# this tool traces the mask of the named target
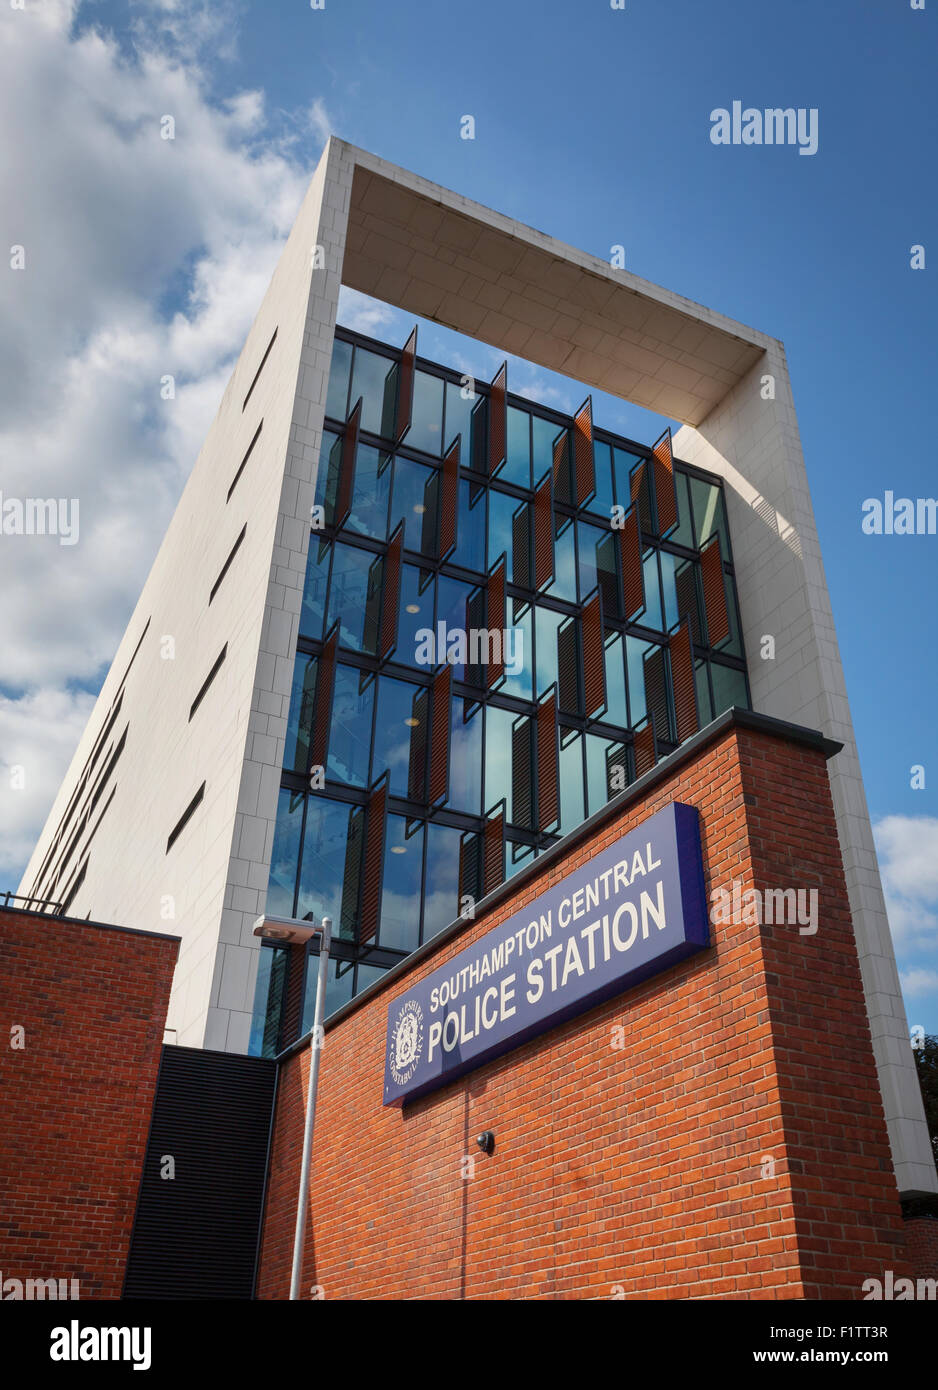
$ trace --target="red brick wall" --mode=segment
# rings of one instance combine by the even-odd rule
[[[909,1266],[914,1277],[938,1279],[938,1219],[926,1217],[907,1219],[905,1223]]]
[[[820,888],[820,929],[803,937],[794,926],[714,925],[712,948],[400,1110],[381,1107],[387,1004],[407,988],[400,980],[327,1031],[321,1075],[303,1291],[320,1284],[327,1298],[504,1298],[859,1297],[862,1279],[905,1269],[903,1229],[879,1095],[823,754],[796,743],[737,727],[728,730],[548,868],[546,880],[553,883],[674,799],[699,807],[707,885]],[[287,1062],[281,1074],[258,1292],[262,1298],[287,1296],[309,1049]],[[414,980],[436,969],[546,888],[541,875],[414,966]],[[495,1132],[495,1154],[481,1156],[473,1137],[485,1128]],[[475,1155],[474,1177],[462,1178],[463,1155]],[[624,1028],[625,1047],[612,1047],[616,1026]]]
[[[3,1279],[78,1278],[80,1298],[115,1298],[120,1296],[147,1135],[178,939],[0,909],[0,1193],[0,1266]],[[11,1047],[11,1027],[25,1028],[24,1049]]]

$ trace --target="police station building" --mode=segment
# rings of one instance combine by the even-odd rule
[[[783,349],[779,342],[335,139],[330,140],[12,909],[0,915],[27,1010],[48,965],[27,943],[36,920],[57,921],[56,970],[72,971],[99,1029],[95,1087],[114,1087],[112,995],[137,1000],[120,1025],[135,1084],[113,1093],[114,1127],[126,1149],[108,1258],[86,1246],[77,1204],[74,1238],[97,1296],[288,1297],[316,993],[318,938],[254,931],[259,917],[332,924],[302,1286],[308,1298],[862,1298],[865,1280],[936,1275],[936,1174],[910,1047]],[[572,416],[513,392],[507,365],[483,383],[419,354],[417,337],[377,342],[336,322],[341,284],[569,377],[584,389]],[[653,439],[629,440],[607,429],[590,392],[613,394],[681,424]],[[35,1018],[69,1058],[68,1009]],[[106,946],[112,974],[88,981],[83,962]],[[74,1170],[92,1159],[76,1115]],[[161,1183],[160,1156],[170,1152],[181,1176]]]

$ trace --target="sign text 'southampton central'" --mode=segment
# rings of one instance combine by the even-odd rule
[[[424,1094],[708,946],[709,932],[697,809],[674,802],[579,868],[392,1002],[388,1014],[384,1104],[398,1104]]]

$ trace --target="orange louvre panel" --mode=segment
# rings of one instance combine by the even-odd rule
[[[483,897],[489,894],[504,880],[504,811],[500,806],[499,809],[488,813],[483,832],[483,876],[482,889]]]
[[[348,418],[342,444],[341,465],[336,494],[334,524],[338,529],[343,525],[350,511],[357,448],[363,400],[360,397]]]
[[[489,395],[488,468],[488,473],[493,475],[505,460],[507,445],[507,362],[499,370],[492,382]]]
[[[552,689],[538,704],[536,714],[538,831],[546,832],[558,823],[559,815],[558,745],[556,699]]]
[[[625,515],[619,534],[620,557],[622,574],[624,617],[628,618],[645,608],[645,599],[642,556],[642,547],[637,506],[633,503]]]
[[[698,731],[699,726],[697,708],[694,663],[689,624],[686,619],[670,636],[669,648],[676,726],[677,743],[681,743]]]
[[[384,563],[383,590],[379,635],[379,655],[383,660],[392,652],[396,644],[399,606],[404,525],[402,522],[392,535],[387,550]]]
[[[494,631],[499,633],[497,647],[493,652],[493,644],[490,642],[487,654],[488,663],[486,677],[486,686],[490,689],[504,677],[504,653],[502,646],[506,613],[506,568],[504,555],[489,573],[488,582],[487,623],[490,634]]]
[[[643,727],[635,730],[634,737],[633,750],[635,765],[635,775],[637,779],[656,766],[656,751],[653,725],[650,718]]]
[[[719,536],[715,535],[700,550],[701,573],[708,639],[710,647],[716,647],[729,636],[730,631],[725,589],[722,557]]]
[[[434,676],[431,702],[429,744],[429,790],[428,801],[432,805],[445,801],[448,795],[449,756],[452,668],[447,664]]]
[[[460,457],[460,438],[458,434],[444,457],[441,475],[441,488],[438,559],[445,559],[454,548],[457,542],[458,484]]]
[[[386,781],[372,790],[368,803],[363,858],[361,924],[359,940],[363,943],[375,939],[378,928],[384,851],[387,785]]]
[[[400,442],[409,429],[412,417],[417,335],[417,327],[415,326],[403,349],[399,367],[396,412],[396,442]]]
[[[637,507],[641,532],[650,533],[653,529],[651,518],[646,464],[643,459],[631,473],[630,478],[631,500]]]
[[[584,711],[587,718],[595,718],[606,709],[603,628],[601,597],[598,591],[582,605],[582,619]]]
[[[662,537],[668,534],[677,526],[677,500],[674,479],[672,445],[670,428],[667,428],[653,447],[655,491],[657,502],[658,524],[658,532]]]
[[[335,674],[338,631],[338,624],[335,624],[326,639],[318,662],[311,745],[311,766],[325,768],[328,755],[328,745]]]
[[[574,443],[574,468],[577,506],[582,506],[595,492],[595,474],[591,406],[591,397],[587,400],[574,417],[573,437]]]
[[[548,473],[535,491],[533,503],[534,555],[534,587],[538,590],[542,589],[554,579],[553,513],[551,489],[551,478]]]
[[[565,428],[558,434],[553,443],[552,468],[554,491],[556,498],[567,505],[571,501],[569,455],[569,431]]]

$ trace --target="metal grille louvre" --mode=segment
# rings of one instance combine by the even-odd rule
[[[657,646],[644,659],[643,667],[647,710],[654,726],[656,737],[668,738],[670,733],[670,725],[665,648]]]
[[[536,715],[537,761],[537,829],[544,834],[557,824],[559,816],[558,734],[556,693],[552,688],[538,703]]]
[[[504,678],[504,653],[502,639],[505,627],[506,611],[506,567],[504,554],[488,574],[487,618],[489,631],[496,630],[499,635],[497,651],[498,659],[492,659],[493,649],[489,646],[486,685],[490,690]]]
[[[521,503],[512,516],[512,583],[527,590],[531,587],[530,538],[531,529],[530,520],[531,509],[528,503]]]
[[[430,717],[431,721],[429,739],[430,756],[429,777],[429,804],[434,805],[445,801],[448,797],[452,670],[447,664],[437,672],[433,681]]]
[[[589,396],[574,416],[573,436],[574,444],[574,468],[577,506],[583,506],[595,492],[595,465],[594,461],[591,399]]]
[[[648,471],[646,462],[642,460],[632,471],[630,476],[631,502],[637,506],[638,514],[641,531],[650,535],[654,529],[651,515],[648,482]]]
[[[429,693],[424,687],[415,691],[412,702],[412,718],[415,722],[410,729],[408,779],[408,795],[411,801],[422,802],[424,798],[427,758]]]
[[[379,635],[379,656],[384,659],[388,657],[396,646],[400,592],[401,570],[404,526],[402,522],[391,536],[384,562],[383,589]]]
[[[441,476],[440,520],[439,527],[439,559],[445,559],[455,547],[457,542],[458,492],[458,480],[460,461],[460,436],[457,435],[444,457]]]
[[[598,717],[606,708],[605,670],[601,595],[598,590],[582,605],[583,677],[585,714],[588,719]]]
[[[359,908],[358,903],[362,874],[366,812],[364,807],[358,806],[351,810],[346,846],[343,880],[343,892],[340,919],[340,932],[346,936],[354,936],[359,921]]]
[[[486,598],[485,591],[480,587],[473,591],[466,600],[466,616],[465,629],[468,637],[474,631],[482,628],[485,623],[485,606]],[[466,661],[466,683],[476,687],[483,687],[485,683],[485,673],[480,665]]]
[[[395,432],[396,442],[400,443],[410,427],[412,417],[417,339],[417,326],[415,325],[403,349],[398,372],[398,385],[396,409]]]
[[[271,1120],[277,1070],[274,1060],[169,1045],[163,1049],[122,1295],[124,1299],[194,1300],[215,1299],[250,1300],[253,1294]],[[161,1175],[163,1155],[175,1156],[175,1178],[166,1182]]]
[[[316,686],[311,744],[311,766],[325,768],[328,756],[328,747],[337,653],[338,623],[335,623],[327,636],[317,665]]]
[[[559,706],[561,710],[571,713],[579,713],[578,648],[576,619],[570,616],[557,630],[557,658]]]
[[[383,869],[387,791],[387,781],[384,780],[372,790],[369,797],[365,831],[362,873],[362,893],[361,926],[359,939],[362,943],[375,939],[378,930],[381,884]]]
[[[504,833],[505,827],[504,802],[487,814],[483,834],[483,896],[493,891],[504,879]]]
[[[693,654],[688,620],[685,619],[669,638],[669,650],[674,701],[677,742],[680,744],[697,732],[699,725],[698,718]]]
[[[633,751],[635,766],[635,775],[638,779],[647,772],[653,769],[657,762],[656,744],[653,724],[650,718],[643,726],[635,730],[634,734]]]
[[[534,587],[538,590],[542,589],[554,579],[554,545],[551,477],[548,473],[535,490],[533,502],[534,556]]]
[[[715,535],[700,549],[701,572],[708,640],[711,647],[716,647],[730,636],[729,618],[726,601],[722,555],[719,536]]]
[[[495,473],[505,460],[507,444],[507,361],[501,367],[492,381],[489,396],[488,471],[490,476]]]
[[[645,598],[641,539],[637,506],[633,503],[626,512],[619,534],[620,556],[623,592],[623,616],[627,619],[645,609]]]
[[[348,418],[342,442],[340,471],[336,491],[334,526],[341,528],[348,516],[351,506],[351,499],[363,401],[360,397]]]
[[[530,717],[522,715],[512,724],[512,819],[515,824],[526,829],[533,829],[533,769],[532,746],[532,721]]]
[[[677,498],[674,478],[672,445],[670,428],[667,428],[653,446],[655,488],[658,519],[658,534],[666,537],[677,525]]]
[[[564,427],[556,437],[553,444],[552,470],[554,493],[557,499],[562,503],[569,504],[571,500],[569,434],[568,430]]]

